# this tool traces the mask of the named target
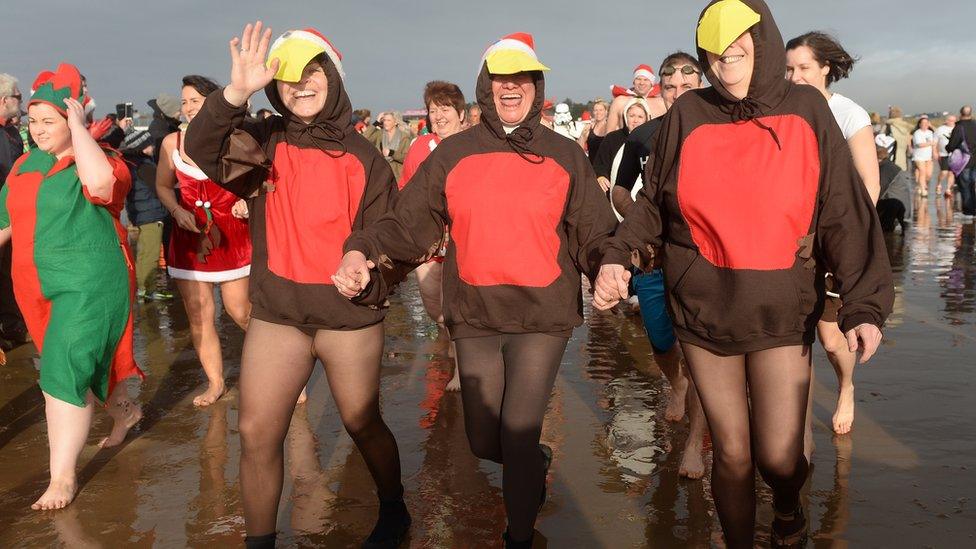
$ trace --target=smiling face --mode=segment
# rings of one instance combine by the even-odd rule
[[[392,132],[396,127],[396,118],[392,115],[387,113],[383,113],[381,122],[383,129],[388,132]]]
[[[730,45],[726,49],[721,56],[715,54],[711,52],[706,52],[709,65],[712,72],[723,86],[730,94],[739,99],[745,98],[748,94],[755,62],[753,40],[750,32],[746,31],[741,35]]]
[[[592,115],[595,122],[602,122],[607,119],[608,111],[606,105],[603,103],[595,103],[592,109]]]
[[[644,76],[636,76],[633,81],[633,86],[634,90],[641,96],[647,96],[652,89],[654,84],[651,80]]]
[[[60,157],[71,148],[71,137],[66,118],[59,113],[53,106],[45,103],[35,103],[28,108],[29,124],[29,129],[31,136],[40,150]]]
[[[679,96],[688,91],[700,88],[702,82],[701,77],[698,73],[688,74],[684,74],[680,69],[688,63],[676,65],[677,70],[672,74],[668,76],[662,76],[661,95],[666,107],[669,108]]]
[[[632,131],[637,127],[648,121],[647,111],[643,107],[638,104],[635,104],[628,108],[625,114],[626,124],[628,131]]]
[[[787,78],[797,84],[812,85],[822,92],[826,92],[827,82],[827,76],[831,70],[829,65],[820,65],[815,56],[812,49],[806,46],[800,46],[787,51]]]
[[[511,75],[492,75],[491,80],[492,92],[496,111],[504,125],[514,126],[522,123],[528,114],[535,99],[536,88],[530,72],[523,72]]]
[[[278,93],[285,107],[304,123],[311,123],[324,107],[328,94],[328,80],[324,69],[318,62],[313,60],[305,67],[300,81],[296,83],[276,81]]]
[[[428,107],[428,114],[431,124],[431,129],[439,138],[443,139],[452,135],[460,131],[463,122],[462,115],[452,105],[437,105],[431,102]]]
[[[202,95],[192,86],[183,86],[181,93],[181,111],[187,122],[192,121],[202,106],[206,98]]]
[[[931,124],[928,118],[923,118],[919,120],[919,129],[924,130],[922,131],[927,131],[931,129]]]

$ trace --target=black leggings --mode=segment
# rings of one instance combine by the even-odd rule
[[[352,331],[319,330],[309,335],[294,327],[251,319],[244,342],[240,379],[240,408],[239,427],[242,447],[240,469],[241,486],[246,532],[251,537],[275,532],[277,511],[282,489],[283,465],[283,447],[297,399],[308,380],[317,357],[324,363],[327,380],[343,424],[362,455],[376,484],[380,499],[399,499],[402,490],[399,453],[395,439],[380,415],[379,398],[380,368],[384,338],[383,323]]]
[[[800,491],[806,479],[808,464],[803,454],[803,436],[811,368],[810,348],[806,346],[786,346],[734,356],[719,356],[697,346],[682,343],[684,355],[704,409],[713,443],[712,492],[728,548],[753,547],[756,500],[754,481],[754,463],[773,492],[775,509],[782,513],[792,513],[798,504]]]
[[[503,490],[510,537],[515,540],[527,540],[532,536],[545,480],[543,458],[538,446],[545,413],[568,338],[536,333],[524,334],[502,334],[493,336],[456,339],[458,366],[460,370],[462,398],[466,432],[472,451],[477,457],[503,464]]]

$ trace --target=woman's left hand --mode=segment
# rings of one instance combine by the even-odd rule
[[[882,334],[879,328],[872,324],[865,323],[857,326],[853,329],[848,331],[846,335],[850,352],[861,351],[862,355],[859,363],[866,363],[874,355],[878,348],[882,339]]]
[[[231,214],[236,218],[241,219],[248,219],[249,215],[249,212],[246,201],[242,199],[240,199],[233,205]]]
[[[64,101],[66,107],[67,117],[67,121],[69,128],[72,132],[79,131],[87,131],[86,126],[86,117],[83,106],[76,100],[72,98],[66,98]]]

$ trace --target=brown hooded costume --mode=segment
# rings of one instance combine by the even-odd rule
[[[755,65],[747,97],[740,100],[729,94],[710,69],[705,51],[699,48],[699,59],[713,87],[682,94],[664,118],[655,149],[647,164],[644,186],[632,211],[604,247],[604,263],[649,267],[654,249],[662,252],[669,307],[678,339],[721,355],[741,354],[781,346],[812,343],[823,306],[824,270],[832,272],[844,304],[838,318],[844,332],[864,322],[881,327],[892,308],[894,293],[884,239],[874,208],[855,170],[850,151],[822,95],[814,87],[794,85],[784,78],[786,48],[770,11],[762,0],[741,0],[761,17],[749,30],[754,42]]]
[[[534,101],[524,122],[508,134],[496,112],[487,65],[483,63],[477,83],[477,101],[482,110],[482,123],[444,140],[422,165],[401,193],[393,213],[349,237],[344,250],[358,250],[385,269],[393,262],[413,262],[435,253],[447,226],[451,232],[443,276],[445,319],[453,338],[498,334],[543,333],[566,336],[583,321],[580,273],[594,277],[599,266],[599,245],[614,230],[615,219],[581,147],[539,124],[545,94],[543,73],[532,72],[536,87]]]
[[[287,110],[278,94],[275,80],[264,89],[269,100],[281,115],[254,122],[247,117],[246,107],[230,105],[220,89],[209,96],[188,129],[185,147],[187,153],[214,182],[250,201],[250,226],[253,248],[250,291],[253,318],[306,329],[355,330],[382,321],[385,314],[381,299],[373,299],[374,307],[358,306],[340,295],[330,280],[342,257],[342,245],[348,235],[373,223],[391,208],[397,189],[392,171],[375,147],[353,129],[351,104],[335,64],[324,54],[316,57],[326,73],[328,85],[326,104],[311,124],[304,123]],[[371,292],[388,292],[382,280],[371,288]]]

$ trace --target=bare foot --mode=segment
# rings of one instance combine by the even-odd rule
[[[452,378],[446,386],[445,390],[449,392],[456,392],[460,391],[461,386],[459,369],[456,365],[454,368],[454,373]]]
[[[850,432],[854,417],[854,386],[851,385],[847,387],[843,387],[839,390],[837,406],[832,421],[833,425],[833,429],[836,434],[846,434]]]
[[[141,407],[129,400],[122,400],[115,405],[109,408],[109,413],[114,421],[113,427],[109,436],[101,440],[98,445],[101,448],[107,448],[115,446],[123,442],[127,434],[132,427],[141,420],[143,416]]]
[[[45,493],[30,507],[34,510],[49,510],[62,509],[72,502],[75,496],[76,490],[76,485],[74,481],[56,481],[52,479]]]
[[[685,447],[681,462],[679,466],[679,476],[694,480],[701,479],[704,475],[705,466],[702,454],[702,448],[700,440],[697,444],[691,442]]]
[[[676,422],[681,421],[685,414],[686,397],[688,386],[688,380],[683,374],[678,375],[677,383],[672,385],[667,406],[665,412],[665,419],[669,421]]]
[[[299,405],[304,404],[307,400],[307,395],[306,388],[303,388],[297,400],[296,405]]]
[[[224,395],[226,391],[223,381],[221,381],[218,386],[211,382],[207,390],[193,399],[193,404],[196,406],[205,407],[211,405]]]

